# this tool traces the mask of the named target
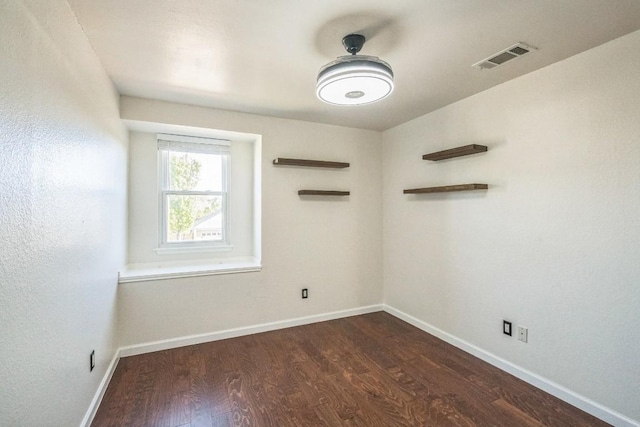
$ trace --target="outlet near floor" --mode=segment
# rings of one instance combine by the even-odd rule
[[[512,336],[512,322],[502,319],[502,324],[503,334],[510,336]]]

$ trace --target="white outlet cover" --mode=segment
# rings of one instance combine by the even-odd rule
[[[528,341],[528,329],[525,327],[518,326],[518,340],[523,341],[521,342],[527,343]]]

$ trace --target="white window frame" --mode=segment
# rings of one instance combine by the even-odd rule
[[[157,134],[158,162],[158,202],[159,214],[158,247],[155,251],[159,254],[169,254],[187,252],[229,251],[234,247],[231,246],[229,213],[230,189],[230,169],[231,157],[230,148],[231,142],[228,140],[200,137],[166,134]],[[205,195],[222,197],[222,241],[191,241],[167,242],[167,235],[169,212],[168,199],[170,195]],[[222,191],[193,191],[171,190],[169,178],[169,151],[216,154],[222,155]]]

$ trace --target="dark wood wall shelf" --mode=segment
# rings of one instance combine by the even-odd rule
[[[421,194],[434,193],[453,192],[462,191],[485,190],[489,188],[487,184],[472,183],[474,184],[468,184],[454,185],[434,187],[422,188],[410,189],[406,189],[402,192],[405,194]]]
[[[347,196],[352,193],[348,191],[344,191],[322,190],[299,190],[298,193],[299,196]]]
[[[350,163],[343,162],[316,160],[305,159],[283,158],[280,157],[273,160],[273,164],[277,166],[299,166],[306,167],[329,168],[339,169],[349,167]],[[350,196],[350,191],[318,190],[304,189],[298,191],[298,195],[303,196]]]
[[[488,150],[487,146],[474,144],[470,144],[472,145],[468,145],[445,150],[426,154],[422,156],[423,160],[437,161],[452,158],[469,155],[482,152],[486,152]]]
[[[273,160],[273,164],[279,166],[299,166],[308,167],[331,168],[347,168],[351,164],[343,162],[327,161],[315,160],[303,159],[281,158],[277,158]]]
[[[351,192],[347,191],[339,191],[319,190],[299,190],[297,195],[307,195],[330,196],[349,196]]]

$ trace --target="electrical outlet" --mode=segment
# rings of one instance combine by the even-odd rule
[[[302,299],[304,299],[308,298],[308,290],[309,289],[305,288],[303,289],[302,290]]]
[[[512,336],[512,322],[506,321],[508,320],[503,320],[503,334],[510,336]]]
[[[518,326],[518,340],[523,342],[526,343],[528,342],[528,328],[520,326]]]
[[[95,367],[95,350],[92,350],[91,354],[90,355],[90,373]]]

